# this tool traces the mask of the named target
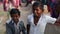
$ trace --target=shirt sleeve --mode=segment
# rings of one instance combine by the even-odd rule
[[[6,34],[12,34],[12,31],[9,25],[9,24],[6,23]]]
[[[21,21],[22,27],[22,34],[27,34],[26,28],[25,27],[23,21]]]
[[[56,18],[53,18],[49,16],[47,16],[46,19],[47,19],[47,23],[55,24],[54,23],[56,22]]]

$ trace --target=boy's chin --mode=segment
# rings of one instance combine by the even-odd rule
[[[40,15],[35,15],[35,17],[40,17]]]
[[[36,15],[36,17],[41,17],[38,15]]]

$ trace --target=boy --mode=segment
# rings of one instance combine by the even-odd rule
[[[44,9],[43,8],[43,4],[37,1],[38,2],[35,2],[32,6],[33,13],[32,14],[28,16],[28,20],[27,29],[27,33],[30,34],[44,34],[45,28],[47,23],[55,24],[56,25],[60,25],[60,17],[57,19],[51,17],[43,14]]]
[[[23,21],[20,20],[20,11],[17,9],[11,9],[10,14],[11,18],[8,22],[7,20],[6,27],[6,34],[20,34],[21,32],[21,30],[23,34],[26,34],[26,31]]]

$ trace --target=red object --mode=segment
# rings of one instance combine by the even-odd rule
[[[7,11],[7,6],[8,2],[9,1],[5,0],[3,1],[3,5],[4,11]]]
[[[12,5],[16,8],[18,8],[19,4],[19,0],[12,0]]]
[[[26,0],[30,3],[31,3],[32,0]]]
[[[19,4],[19,0],[16,0],[16,5],[18,8]]]

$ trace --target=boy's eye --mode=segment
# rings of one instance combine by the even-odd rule
[[[18,17],[17,15],[16,17]]]
[[[34,9],[34,11],[40,11],[38,9]]]
[[[39,11],[37,8],[36,11]]]
[[[12,14],[11,16],[14,17],[18,17],[20,15],[16,14]]]

